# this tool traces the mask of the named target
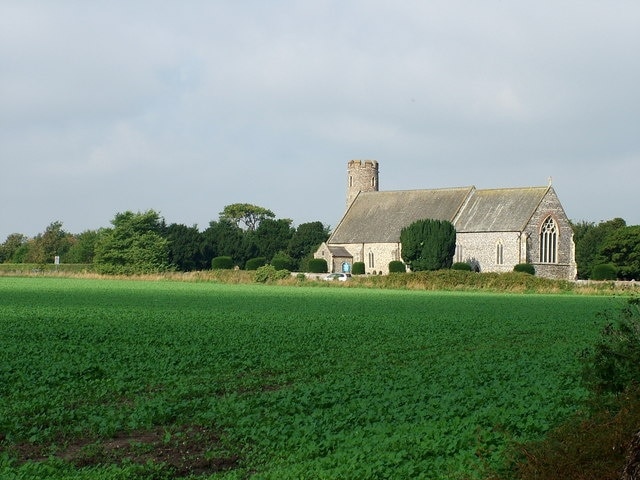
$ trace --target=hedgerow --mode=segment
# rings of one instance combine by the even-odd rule
[[[435,271],[413,272],[402,274],[391,274],[384,276],[368,276],[359,278],[351,285],[366,286],[381,288],[394,288],[435,290],[478,290],[502,292],[527,292],[554,293],[575,291],[575,286],[572,282],[548,279],[518,272],[492,273],[481,273],[447,269]]]

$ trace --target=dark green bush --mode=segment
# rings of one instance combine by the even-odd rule
[[[319,259],[315,258],[308,261],[308,266],[310,273],[328,273],[328,267],[327,263],[325,259]]]
[[[245,266],[245,270],[251,271],[256,270],[260,267],[265,266],[267,262],[265,257],[258,257],[247,260]]]
[[[515,265],[513,271],[516,272],[521,272],[526,273],[531,275],[535,275],[535,268],[532,264],[528,263],[520,263]]]
[[[277,253],[272,259],[269,263],[274,266],[278,270],[287,270],[291,271],[294,270],[294,260],[288,255],[284,253]]]
[[[212,259],[212,269],[217,270],[226,270],[234,268],[234,264],[233,259],[229,256],[220,256]]]
[[[365,273],[365,266],[364,262],[354,262],[352,268],[352,274],[357,275],[361,275]]]
[[[451,268],[454,270],[467,271],[472,271],[472,268],[470,264],[466,262],[454,262]]]
[[[388,269],[389,267],[389,273],[404,273],[406,272],[406,268],[405,264],[401,261],[393,261],[389,262]]]
[[[602,314],[608,322],[602,332],[602,337],[600,341],[594,348],[585,350],[582,355],[585,361],[584,377],[587,384],[597,393],[619,393],[632,385],[640,385],[640,298],[635,297],[628,300],[628,304],[622,309],[618,318],[611,319],[611,314],[606,312]]]
[[[592,270],[591,277],[592,280],[617,280],[617,269],[615,265],[611,264],[600,264],[594,266]]]

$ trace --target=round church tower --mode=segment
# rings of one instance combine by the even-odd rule
[[[379,191],[378,174],[378,162],[374,160],[352,160],[348,162],[348,177],[347,200],[347,209],[359,192]]]

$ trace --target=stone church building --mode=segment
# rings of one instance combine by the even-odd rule
[[[328,240],[314,254],[315,258],[325,258],[331,272],[350,271],[354,262],[364,262],[366,273],[388,273],[388,263],[393,260],[401,260],[400,231],[405,227],[418,220],[430,219],[451,221],[456,231],[456,248],[453,262],[468,262],[477,270],[483,272],[509,272],[518,263],[533,263],[537,276],[571,280],[575,278],[576,268],[572,227],[552,186],[496,189],[478,189],[473,186],[436,189],[396,191],[379,191],[378,161],[350,160],[348,167],[347,209]]]

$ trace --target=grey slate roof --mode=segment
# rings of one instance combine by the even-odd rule
[[[346,249],[346,248],[338,246],[327,246],[327,247],[329,251],[332,255],[334,257],[344,257],[348,258],[353,256]]]
[[[394,243],[399,242],[401,229],[418,220],[431,219],[453,221],[455,217],[465,200],[472,191],[473,187],[423,190],[360,192],[349,208],[331,236],[327,243],[338,244],[361,243]]]
[[[399,243],[401,229],[418,220],[429,219],[452,221],[459,232],[522,231],[540,203],[548,191],[550,187],[534,187],[478,190],[472,187],[421,190],[360,192],[347,211],[327,242],[329,244],[376,243]]]
[[[527,223],[549,189],[549,187],[527,187],[521,188],[475,190],[462,210],[454,223],[457,232],[523,231]]]

